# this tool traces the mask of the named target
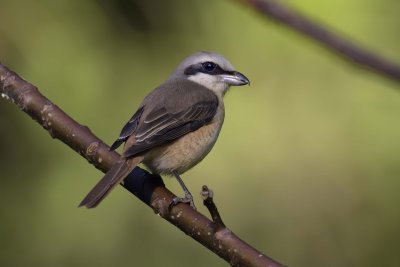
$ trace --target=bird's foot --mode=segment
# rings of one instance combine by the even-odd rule
[[[169,206],[170,209],[180,203],[184,203],[189,204],[195,211],[196,209],[195,205],[193,199],[193,198],[191,194],[185,194],[185,197],[181,198],[182,197],[174,197]]]

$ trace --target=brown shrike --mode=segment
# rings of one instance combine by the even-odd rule
[[[224,120],[224,106],[223,97],[230,86],[237,86],[249,84],[249,79],[240,72],[235,71],[231,63],[219,54],[208,52],[198,52],[188,57],[180,64],[167,81],[155,89],[146,96],[132,117],[123,128],[118,139],[112,145],[110,150],[114,150],[125,142],[123,152],[121,157],[87,195],[79,205],[89,208],[96,207],[116,185],[123,181],[127,176],[139,163],[143,163],[151,172],[155,174],[175,176],[185,192],[185,197],[174,199],[173,204],[180,202],[187,202],[195,209],[192,196],[179,176],[197,164],[209,153],[216,141]]]

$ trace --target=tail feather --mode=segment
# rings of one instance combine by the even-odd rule
[[[109,171],[105,175],[92,189],[82,201],[79,205],[79,207],[84,206],[88,208],[93,208],[97,206],[108,194],[116,185],[123,181],[134,168],[142,161],[143,157],[139,156],[139,157],[130,158],[126,159],[126,158],[122,159],[113,165]]]

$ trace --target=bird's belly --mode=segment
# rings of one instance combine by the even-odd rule
[[[173,142],[153,149],[146,154],[143,162],[153,173],[171,175],[173,171],[181,174],[187,171],[198,163],[209,153],[216,141],[222,125],[222,121],[215,121],[211,123],[185,135]]]

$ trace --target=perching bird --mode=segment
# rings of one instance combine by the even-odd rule
[[[121,157],[87,195],[79,205],[89,208],[96,207],[116,185],[123,181],[132,170],[141,162],[153,173],[176,176],[185,193],[185,197],[174,199],[173,205],[179,202],[189,203],[195,209],[192,196],[179,176],[197,164],[209,153],[216,141],[224,120],[224,106],[223,97],[231,85],[236,86],[250,84],[248,78],[239,72],[235,71],[231,63],[219,54],[208,52],[198,52],[185,59],[165,82],[147,95],[133,116],[123,128],[118,139],[112,145],[110,150],[114,150],[125,142],[125,146]]]

